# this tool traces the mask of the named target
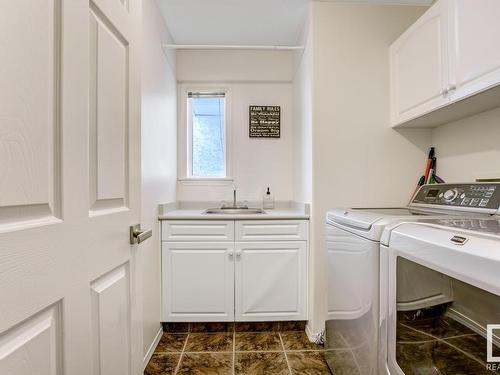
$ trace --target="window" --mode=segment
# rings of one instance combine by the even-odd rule
[[[193,178],[226,178],[226,173],[226,93],[222,92],[188,92],[187,99],[187,176]]]

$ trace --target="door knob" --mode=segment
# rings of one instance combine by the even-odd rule
[[[137,225],[130,226],[130,244],[138,244],[151,237],[152,235],[152,230],[141,230],[140,224],[135,224]]]

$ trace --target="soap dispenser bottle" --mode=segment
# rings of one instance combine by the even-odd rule
[[[267,191],[264,195],[263,200],[263,208],[266,209],[274,209],[274,198],[270,191],[270,189],[271,188],[267,187]]]

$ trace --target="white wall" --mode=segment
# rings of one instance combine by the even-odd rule
[[[289,51],[269,51],[247,50],[180,50],[177,54],[177,78],[179,82],[283,82],[291,82],[293,75],[293,54]]]
[[[326,211],[331,207],[366,206],[399,206],[407,203],[421,173],[430,141],[430,130],[418,130],[398,132],[389,127],[389,96],[388,47],[401,33],[421,15],[425,8],[327,2],[312,2],[313,85],[313,107],[312,147],[313,153],[312,228],[311,268],[312,266],[310,317],[309,328],[313,333],[323,329],[326,310],[326,259],[324,241],[324,220]]]
[[[143,283],[144,355],[150,347],[160,329],[160,256],[158,223],[157,219],[158,211],[158,204],[176,200],[176,100],[175,55],[171,52],[166,56],[161,47],[161,43],[171,43],[171,38],[157,7],[155,0],[143,0],[143,6],[142,114],[142,159],[141,163],[142,171],[142,214],[141,223],[143,228],[153,228],[153,237],[142,244],[140,251],[142,265]]]
[[[435,128],[432,132],[432,142],[436,149],[438,160],[438,175],[448,182],[465,182],[474,181],[478,178],[500,178],[500,107],[493,110]]]
[[[294,177],[294,201],[311,203],[312,199],[312,130],[313,114],[312,107],[313,51],[311,25],[310,19],[303,28],[300,44],[305,47],[303,51],[296,52],[294,58],[295,69],[293,83],[293,97],[294,103],[293,126],[294,136],[293,143]]]
[[[232,200],[232,183],[238,187],[238,200],[260,201],[268,185],[278,200],[291,200],[293,196],[293,166],[292,162],[293,134],[293,100],[292,95],[293,53],[285,51],[178,51],[177,56],[177,77],[179,84],[178,109],[179,113],[185,112],[184,87],[203,87],[208,84],[220,85],[230,90],[230,120],[228,125],[231,137],[229,142],[232,168],[230,175],[234,180],[215,184],[195,184],[179,181],[177,191],[177,199],[181,201]],[[248,110],[250,105],[281,105],[281,139],[250,139],[248,135]],[[179,132],[185,124],[179,115]],[[185,173],[179,162],[179,177]],[[186,159],[179,148],[179,160]]]

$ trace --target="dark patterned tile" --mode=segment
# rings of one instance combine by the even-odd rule
[[[436,374],[449,375],[482,375],[491,374],[491,372],[487,371],[484,365],[456,350],[442,341],[431,342],[418,344],[398,344],[396,350],[396,356],[398,364],[406,375]]]
[[[304,321],[283,321],[278,323],[278,327],[279,331],[305,331],[306,323],[308,322]]]
[[[178,354],[153,354],[153,355],[145,370],[144,371],[144,375],[167,375],[174,374],[178,363],[180,358],[180,353]]]
[[[479,335],[475,334],[476,335],[471,335],[447,339],[445,341],[469,354],[481,361],[486,362],[487,360],[487,340]]]
[[[234,322],[208,322],[202,323],[196,322],[198,323],[190,323],[190,332],[195,333],[205,333],[226,332],[233,332],[234,328]]]
[[[236,322],[235,327],[236,332],[262,332],[279,331],[279,322]]]
[[[468,328],[452,319],[445,316],[441,316],[436,318],[430,319],[411,321],[405,321],[404,324],[422,332],[426,333],[439,338],[448,338],[461,335],[468,334],[473,334],[474,332]]]
[[[288,360],[293,375],[322,375],[331,374],[326,361],[324,352],[312,351],[307,352],[297,352],[287,353]]]
[[[235,358],[235,374],[248,375],[288,375],[289,373],[284,353],[282,352],[263,352],[261,353],[236,353]]]
[[[420,342],[431,341],[435,340],[434,338],[417,330],[413,329],[405,324],[398,323],[396,332],[397,342]]]
[[[182,358],[177,375],[228,375],[232,374],[232,353],[223,354],[221,353],[185,353]]]
[[[185,350],[187,352],[227,352],[233,350],[233,333],[194,333],[189,335]]]
[[[249,332],[239,333],[239,332],[235,334],[235,351],[276,351],[282,350],[281,342],[278,333],[270,332]]]
[[[332,369],[332,373],[336,375],[366,375],[360,372],[357,366],[356,362],[352,353],[350,350],[328,350],[324,352],[326,361],[329,365],[330,369]]]
[[[342,335],[337,331],[327,331],[325,334],[325,349],[347,349],[346,344],[344,339]]]
[[[280,334],[282,338],[285,349],[286,350],[321,350],[325,348],[321,345],[316,344],[310,341],[306,334],[303,332],[282,332]]]
[[[185,341],[187,337],[187,334],[177,334],[163,333],[163,334],[155,351],[155,353],[166,352],[181,352],[183,349]]]
[[[164,332],[171,333],[187,333],[189,330],[189,323],[179,323],[177,322],[173,323],[167,322],[163,322],[162,324],[163,330]]]

